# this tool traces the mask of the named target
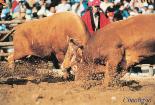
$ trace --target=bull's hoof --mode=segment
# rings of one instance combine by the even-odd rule
[[[74,74],[72,74],[71,69],[64,69],[63,72],[63,78],[64,80],[73,81],[75,78]]]

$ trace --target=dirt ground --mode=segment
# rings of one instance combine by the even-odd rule
[[[124,87],[115,89],[106,89],[103,87],[99,85],[91,88],[87,90],[82,87],[81,83],[77,82],[69,82],[51,83],[43,82],[39,84],[36,84],[28,82],[26,85],[12,85],[1,84],[0,87],[0,105],[155,105],[155,91],[154,93],[155,87],[155,79],[147,79],[139,84],[142,85],[142,86],[140,90],[134,91],[130,90],[128,87]]]
[[[29,81],[25,83],[21,84],[7,84],[1,83],[0,86],[0,105],[155,105],[155,77],[150,77],[152,78],[143,77],[145,78],[136,78],[136,81],[140,83],[134,87],[134,84],[132,87],[126,86],[118,88],[106,88],[102,85],[100,81],[91,81],[87,82],[81,81],[71,81],[51,83],[49,82],[33,83]],[[131,80],[134,78],[128,77],[123,78],[126,80]]]

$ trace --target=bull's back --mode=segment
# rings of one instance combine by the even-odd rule
[[[14,38],[14,44],[16,49],[24,48],[30,52],[30,51],[36,55],[40,55],[44,56],[49,54],[52,51],[50,50],[55,50],[55,52],[58,52],[60,50],[64,50],[64,48],[67,48],[67,36],[71,35],[72,38],[78,38],[78,41],[83,44],[84,42],[85,44],[88,39],[88,35],[86,34],[86,30],[84,25],[82,21],[78,16],[73,13],[69,12],[66,12],[62,13],[58,13],[52,16],[44,18],[43,19],[30,21],[22,24],[17,27],[16,30]],[[24,42],[26,47],[19,47],[18,44]]]
[[[144,42],[150,40],[155,40],[155,32],[154,28],[155,24],[154,19],[155,21],[155,15],[153,14],[149,14],[151,15],[140,15],[133,17],[129,18],[129,19],[116,22],[112,23],[103,29],[105,32],[105,30],[109,31],[113,31],[113,33],[116,37],[118,35],[122,40],[125,46],[128,47],[134,45],[136,43]]]

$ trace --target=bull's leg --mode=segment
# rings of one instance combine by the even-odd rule
[[[57,53],[56,56],[53,52],[51,55],[51,60],[55,68],[58,69],[60,68],[59,61],[60,61],[62,60],[58,58],[60,57]]]
[[[147,50],[147,54],[145,50],[146,49],[139,48],[135,49],[127,49],[126,52],[126,56],[127,66],[128,68],[136,64],[137,63],[138,63],[143,59],[142,55],[149,55],[150,54],[151,55],[148,49],[148,52]],[[138,49],[138,50],[137,51],[137,49]]]
[[[15,62],[14,64],[15,60],[17,60],[24,57],[28,55],[32,55],[30,54],[29,54],[22,52],[15,52],[13,53],[12,54],[8,56],[7,61],[8,59],[8,64],[10,69],[14,70],[15,66]]]
[[[76,44],[75,45],[71,39],[69,42],[69,47],[68,45],[67,51],[64,57],[63,63],[61,65],[61,69],[65,70],[64,71],[64,76],[65,78],[71,74],[73,73],[69,72],[71,71],[67,72],[68,69],[72,68],[73,72],[75,70],[76,72],[77,67],[76,69],[76,65],[74,68],[74,64],[75,65],[77,61],[76,62],[77,55],[78,51],[77,53],[78,49],[78,46]]]
[[[7,59],[8,63],[8,67],[11,69],[14,69],[14,64],[15,66],[14,61],[14,53],[13,53],[9,55]]]
[[[56,53],[56,56],[58,60],[62,62],[63,61],[65,56],[63,52],[60,52]]]
[[[116,67],[113,65],[109,64],[109,62],[107,62],[106,67],[105,75],[104,82],[104,86],[107,87],[111,86],[113,81],[115,80],[117,75],[116,71]]]
[[[65,69],[71,67],[72,65],[72,63],[74,62],[76,56],[76,52],[78,48],[78,46],[74,44],[74,43],[70,41],[69,44],[68,49],[67,47],[67,51],[65,55],[62,63],[61,68]],[[72,62],[72,61],[73,61],[73,62]]]
[[[122,63],[125,63],[123,64],[119,64],[121,65],[115,64],[111,64],[108,62],[107,61],[105,74],[104,84],[106,87],[111,86],[122,85],[120,83],[121,81],[120,80],[127,72],[126,65],[126,61]],[[119,71],[118,72],[118,67],[119,65],[121,70]]]

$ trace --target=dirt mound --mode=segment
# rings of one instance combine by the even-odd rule
[[[78,63],[76,66],[75,71],[73,67],[73,71],[75,74],[75,80],[102,80],[104,77],[104,70],[103,66],[96,65],[89,63],[90,64],[82,63]]]
[[[21,61],[15,62],[15,68],[13,69],[9,69],[8,67],[8,63],[6,62],[0,62],[0,83],[13,84],[24,84],[28,82],[29,81],[36,83],[42,82],[43,81],[50,82],[54,83],[52,82],[64,81],[62,77],[58,76],[58,74],[53,72],[52,69],[52,65],[50,64],[46,61],[38,60],[39,61],[34,60],[33,63],[30,61]]]

